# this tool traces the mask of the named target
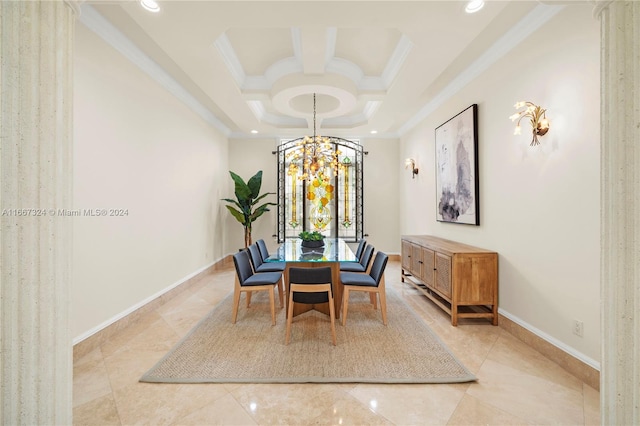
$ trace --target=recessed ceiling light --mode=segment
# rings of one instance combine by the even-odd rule
[[[465,8],[465,12],[470,13],[468,14],[474,13],[482,9],[484,5],[484,0],[470,0]]]
[[[373,134],[377,134],[378,133],[377,130],[371,130],[370,133]]]
[[[151,12],[156,13],[160,11],[160,8],[158,4],[155,0],[141,0],[140,3],[142,7]]]
[[[259,132],[256,130],[251,130],[252,135],[253,134],[257,134]]]

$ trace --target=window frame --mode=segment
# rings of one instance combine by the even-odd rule
[[[303,231],[311,231],[308,226],[308,204],[306,200],[307,193],[305,184],[302,185],[302,204],[303,208],[300,228],[296,228],[295,235],[291,233],[287,234],[287,207],[289,203],[286,190],[287,179],[291,177],[287,174],[288,166],[286,155],[293,149],[299,149],[299,142],[304,138],[300,137],[295,139],[281,139],[274,153],[277,157],[277,198],[278,202],[277,211],[277,230],[276,235],[278,243],[282,243],[287,238],[297,237],[298,233]],[[353,151],[354,157],[350,167],[354,168],[353,176],[355,180],[352,184],[355,190],[355,216],[351,226],[355,226],[355,231],[352,236],[341,236],[339,230],[341,225],[339,221],[339,214],[334,214],[331,221],[332,234],[327,237],[343,239],[347,242],[356,242],[364,237],[364,230],[363,163],[365,152],[358,139],[351,140],[337,137],[327,137],[335,150],[344,147]],[[344,188],[340,186],[340,181],[339,177],[331,176],[335,190],[333,198],[334,206],[334,212],[338,212],[341,206],[339,199],[339,194],[344,193]]]

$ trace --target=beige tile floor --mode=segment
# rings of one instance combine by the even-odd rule
[[[463,425],[561,424],[574,425],[599,424],[599,393],[505,331],[482,320],[468,320],[457,327],[452,327],[447,316],[410,286],[400,282],[400,263],[392,260],[387,267],[386,281],[429,325],[478,379],[475,383],[423,385],[333,384],[152,384],[138,382],[139,377],[151,367],[214,306],[232,291],[235,273],[233,269],[219,271],[205,277],[195,285],[119,333],[100,347],[74,362],[73,424],[84,425],[120,425],[141,424],[164,425],[247,425],[270,424],[305,425],[335,424],[342,425],[415,425],[438,424]],[[284,321],[284,310],[279,311],[278,321]]]

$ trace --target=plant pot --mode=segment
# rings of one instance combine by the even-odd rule
[[[319,249],[306,248],[302,248],[302,251],[300,256],[300,260],[305,261],[312,261],[321,260],[324,256],[324,255],[321,248]]]
[[[324,245],[324,240],[309,241],[305,241],[303,240],[301,244],[302,247],[309,248],[316,248],[323,247]]]

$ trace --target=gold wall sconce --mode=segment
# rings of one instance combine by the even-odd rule
[[[407,158],[405,161],[405,169],[410,169],[412,172],[412,178],[415,179],[415,175],[417,175],[419,171],[419,170],[416,166],[416,161],[412,158]]]
[[[521,135],[521,129],[520,122],[523,118],[528,117],[532,128],[532,133],[533,137],[530,146],[540,145],[539,144],[538,136],[543,136],[549,131],[549,122],[546,118],[546,109],[527,101],[519,101],[514,106],[516,109],[525,108],[509,117],[513,121],[517,120],[517,125],[514,132],[514,135]]]

